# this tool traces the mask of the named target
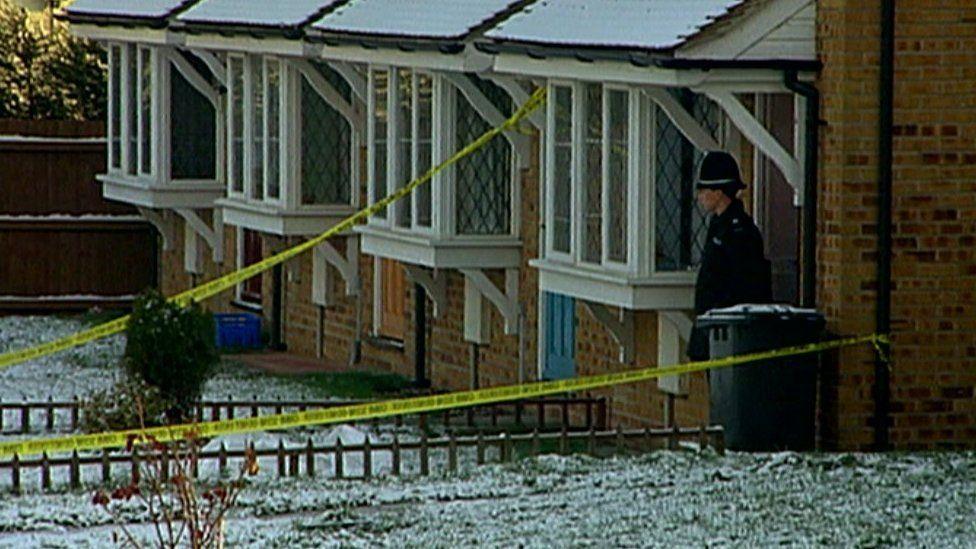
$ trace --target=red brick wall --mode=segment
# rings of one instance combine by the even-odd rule
[[[918,0],[897,3],[894,106],[893,253],[892,327],[894,336],[891,377],[891,441],[897,448],[972,446],[976,439],[976,320],[976,256],[973,251],[976,216],[976,73],[976,5],[968,1]],[[880,9],[878,1],[824,0],[818,3],[818,46],[824,66],[818,82],[823,108],[819,261],[819,301],[833,331],[848,334],[874,331],[877,188],[879,40]],[[871,444],[873,413],[873,355],[865,347],[840,352],[826,378],[822,415],[823,441],[827,447],[864,448]]]

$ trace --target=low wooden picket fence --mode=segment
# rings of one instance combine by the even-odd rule
[[[445,428],[458,428],[483,429],[515,426],[527,429],[558,430],[565,426],[570,430],[606,429],[609,417],[608,399],[601,397],[548,397],[476,406],[455,410],[447,410],[431,416],[421,415],[419,419],[423,428],[427,422],[437,422]],[[29,433],[37,426],[37,430],[48,432],[74,432],[79,428],[81,401],[77,398],[70,400],[57,401],[50,399],[43,401],[0,402],[0,434]],[[225,400],[207,400],[194,405],[194,414],[197,421],[214,421],[335,407],[369,402],[365,400],[320,400],[236,399],[229,397]],[[394,416],[393,423],[399,426],[403,421],[403,416]],[[59,416],[67,416],[67,422],[55,420]]]
[[[316,476],[325,475],[337,479],[370,479],[376,475],[373,464],[378,455],[389,454],[390,475],[399,476],[404,473],[404,459],[415,456],[420,476],[431,475],[432,450],[446,450],[445,473],[453,473],[458,470],[460,449],[475,448],[475,462],[479,465],[487,463],[490,449],[500,463],[512,461],[517,451],[521,456],[536,456],[543,452],[543,445],[548,445],[547,452],[601,455],[626,453],[666,448],[677,449],[681,441],[697,442],[699,448],[712,447],[719,453],[724,453],[724,435],[721,426],[704,426],[697,428],[602,430],[571,431],[565,428],[558,432],[499,433],[458,436],[452,433],[431,439],[423,431],[419,437],[404,441],[396,434],[388,441],[373,441],[367,434],[362,444],[345,445],[340,439],[331,444],[317,444],[309,437],[304,445],[287,445],[281,440],[276,448],[250,448],[265,468],[269,460],[275,463],[278,477]],[[100,481],[104,486],[119,482],[118,478],[113,479],[113,467],[121,466],[128,471],[125,480],[138,481],[142,473],[141,464],[145,459],[162,459],[133,449],[133,451],[106,451],[82,455],[75,451],[69,457],[50,457],[46,455],[28,459],[15,458],[0,462],[0,470],[8,470],[9,490],[15,494],[21,493],[25,476],[30,471],[36,472],[42,490],[50,490],[52,486],[52,471],[58,468],[68,468],[68,486],[72,489],[82,489],[82,467],[100,467]],[[228,449],[223,442],[217,450],[199,451],[191,467],[191,475],[198,476],[201,462],[217,462],[217,469],[223,474],[237,460],[243,460],[247,449],[243,448]],[[350,476],[345,469],[345,456],[360,456],[362,464],[360,474]],[[331,471],[322,471],[316,468],[316,457],[333,457]],[[162,462],[163,477],[169,475],[170,465]]]

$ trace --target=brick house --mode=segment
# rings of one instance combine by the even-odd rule
[[[163,288],[168,294],[247,264],[326,229],[351,212],[403,185],[508,116],[539,85],[548,88],[548,103],[519,128],[440,174],[410,197],[346,234],[212,302],[213,309],[248,308],[261,311],[272,327],[273,339],[291,352],[337,363],[374,365],[409,374],[419,369],[438,388],[461,389],[681,362],[690,324],[694,272],[706,221],[693,205],[692,173],[702,151],[721,147],[737,155],[750,188],[743,196],[766,237],[777,300],[820,308],[834,334],[862,334],[890,324],[894,336],[890,377],[867,348],[851,348],[827,357],[821,381],[819,436],[823,448],[971,445],[976,438],[976,336],[974,308],[976,205],[971,177],[972,94],[965,82],[976,70],[976,60],[968,54],[976,8],[925,1],[898,10],[893,25],[885,25],[880,3],[845,0],[678,0],[537,2],[416,0],[405,5],[387,0],[303,0],[280,4],[273,12],[255,2],[225,0],[77,1],[66,11],[75,33],[105,42],[110,62],[109,167],[103,178],[106,197],[136,205],[163,235]],[[704,375],[610,388],[615,422],[623,424],[700,424],[708,418]],[[890,94],[881,84],[892,66],[896,80]]]

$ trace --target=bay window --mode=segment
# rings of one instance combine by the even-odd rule
[[[693,268],[697,263],[706,227],[704,214],[696,207],[694,192],[694,171],[701,154],[676,129],[666,115],[639,86],[551,80],[547,108],[544,244],[540,259],[531,263],[539,269],[542,289],[627,308],[682,308],[690,304],[694,279]],[[676,92],[700,125],[721,144],[723,118],[718,107],[703,97],[680,90]]]
[[[367,225],[356,229],[364,235],[363,248],[366,253],[428,267],[506,267],[518,264],[517,187],[514,183],[518,175],[516,143],[510,134],[489,141],[486,145],[441,171],[390,207],[371,216]],[[486,78],[464,73],[431,73],[415,68],[376,65],[369,67],[367,81],[368,199],[374,203],[426,173],[511,115],[514,105],[507,92]]]
[[[229,54],[227,58],[228,98],[229,107],[227,112],[228,198],[221,201],[227,223],[272,234],[291,235],[317,234],[350,213],[358,201],[355,191],[357,154],[356,135],[350,120],[355,114],[351,89],[347,82],[326,64],[308,60],[285,60],[273,56]]]

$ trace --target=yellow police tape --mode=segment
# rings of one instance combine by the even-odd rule
[[[171,297],[169,300],[184,306],[192,302],[204,300],[233,287],[247,279],[306,252],[328,239],[350,229],[356,224],[381,211],[393,203],[411,193],[414,189],[430,180],[434,175],[481,148],[497,135],[517,127],[518,123],[545,102],[545,88],[540,88],[508,119],[498,127],[493,128],[440,164],[398,190],[373,204],[351,215],[320,235],[266,259]],[[45,356],[124,331],[129,321],[129,315],[117,319],[48,343],[21,350],[0,354],[0,369],[29,360]]]
[[[346,422],[408,414],[413,414],[557,394],[572,391],[581,391],[730,366],[751,362],[819,352],[871,342],[878,349],[889,343],[886,335],[874,334],[754,353],[658,368],[654,367],[554,381],[547,381],[369,403],[267,416],[196,423],[162,427],[0,443],[0,458],[17,456],[123,447],[132,441],[136,442],[153,439],[163,442],[194,437],[213,437],[262,431]]]

